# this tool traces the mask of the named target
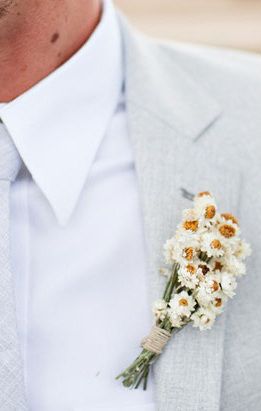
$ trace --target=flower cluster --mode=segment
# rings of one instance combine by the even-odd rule
[[[142,381],[145,390],[151,365],[160,354],[171,336],[178,330],[190,323],[202,330],[210,329],[214,323],[217,316],[221,314],[228,299],[234,297],[238,278],[246,273],[244,260],[251,253],[250,246],[240,238],[240,230],[238,220],[230,213],[219,214],[214,198],[209,192],[201,192],[194,199],[194,208],[184,210],[182,219],[173,238],[168,239],[164,247],[164,254],[167,265],[159,271],[168,278],[162,299],[157,300],[152,307],[156,323],[149,334],[142,342],[142,351],[132,364],[121,373],[117,378],[122,378],[124,386],[137,388]]]
[[[244,260],[251,252],[249,245],[240,238],[240,228],[237,220],[231,213],[218,213],[215,201],[210,192],[201,192],[194,198],[194,207],[183,211],[182,223],[178,226],[175,236],[167,241],[164,247],[164,252],[166,263],[172,270],[162,270],[170,277],[174,266],[177,272],[176,280],[169,301],[164,298],[155,302],[153,308],[157,324],[168,318],[173,328],[179,328],[192,321],[194,326],[203,330],[211,328],[216,318],[222,311],[224,306],[228,299],[234,297],[238,277],[245,274],[245,267]]]

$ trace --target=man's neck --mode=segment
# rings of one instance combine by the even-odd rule
[[[99,21],[101,12],[101,5],[99,0],[78,0],[74,2],[67,0],[18,0],[0,18],[0,102],[9,102],[30,88],[53,71],[72,56],[83,44],[92,33]]]

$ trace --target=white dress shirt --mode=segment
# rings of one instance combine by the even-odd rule
[[[15,285],[18,325],[24,363],[26,387],[31,411],[155,411],[152,380],[147,391],[126,389],[114,378],[140,353],[139,342],[149,331],[152,319],[147,294],[146,257],[141,212],[132,150],[127,130],[125,102],[123,88],[124,80],[123,47],[116,13],[110,1],[106,0],[102,20],[86,44],[66,63],[17,99],[0,107],[0,115],[22,157],[24,165],[11,191],[11,254]]]

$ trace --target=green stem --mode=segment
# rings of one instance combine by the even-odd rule
[[[148,377],[149,373],[150,365],[149,365],[147,366],[146,366],[145,370],[144,379],[143,386],[143,390],[146,390],[147,386]]]
[[[124,386],[129,387],[138,388],[143,381],[143,389],[146,390],[147,386],[148,378],[151,365],[155,360],[158,356],[158,355],[145,349],[143,349],[140,354],[129,367],[125,369],[122,373],[117,376],[116,379],[122,378],[124,380],[122,382]],[[167,303],[171,300],[174,289],[178,283],[178,278],[179,264],[175,263],[172,268],[172,271],[165,288],[163,298]],[[174,329],[169,318],[165,317],[163,321],[159,322],[158,326],[172,333]]]
[[[171,274],[167,284],[163,295],[163,299],[167,302],[169,302],[172,296],[173,291],[175,286],[176,286],[178,278],[178,274],[179,266],[176,262],[173,266]]]

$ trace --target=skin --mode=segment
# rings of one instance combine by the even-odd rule
[[[94,30],[99,21],[101,14],[101,0],[0,0],[0,102],[9,102],[30,88],[53,71],[71,57],[86,41]]]

